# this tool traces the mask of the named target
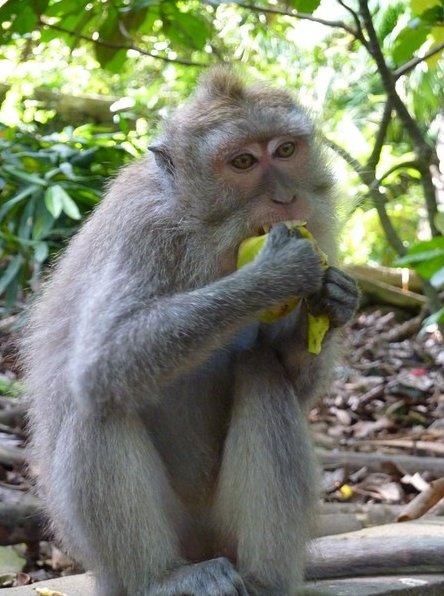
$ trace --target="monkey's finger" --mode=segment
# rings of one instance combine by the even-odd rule
[[[268,235],[266,245],[273,248],[277,248],[288,241],[289,235],[290,233],[287,227],[283,222],[278,224],[274,225]]]
[[[237,590],[237,595],[240,596],[249,596],[249,594],[242,579],[241,579],[237,581],[236,580],[235,586]]]
[[[335,283],[328,283],[323,286],[322,294],[328,299],[336,301],[336,302],[348,304],[357,302],[359,294],[358,290],[356,286],[348,287],[339,286]]]
[[[356,281],[353,278],[343,271],[333,266],[327,269],[324,275],[324,284],[328,285],[331,284],[335,284],[341,288],[345,291],[351,294],[355,293],[357,296],[358,292]]]

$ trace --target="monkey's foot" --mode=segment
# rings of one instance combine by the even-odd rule
[[[222,557],[196,564],[192,564],[181,567],[151,588],[146,596],[249,596],[242,579],[228,559]]]

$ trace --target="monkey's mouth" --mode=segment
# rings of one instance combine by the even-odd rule
[[[292,230],[300,226],[305,226],[307,222],[303,220],[294,219],[294,220],[279,221],[269,224],[264,224],[259,230],[259,235],[268,234],[272,228],[279,223],[285,224],[288,230]]]

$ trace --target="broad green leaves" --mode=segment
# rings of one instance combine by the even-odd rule
[[[431,45],[439,45],[444,39],[443,31],[444,17],[444,4],[443,0],[410,0],[411,15],[412,17],[408,22],[405,27],[399,29],[393,45],[393,49],[391,54],[395,64],[400,65],[410,60],[417,51],[429,40]],[[430,59],[429,65],[434,66],[439,58],[439,54]]]
[[[0,262],[2,266],[0,273],[0,294],[5,294],[7,307],[12,306],[20,289],[31,283],[38,276],[41,266],[52,253],[59,249],[65,239],[73,234],[80,220],[99,201],[104,181],[130,158],[128,154],[111,135],[94,135],[87,126],[75,131],[67,129],[60,134],[44,137],[15,130],[0,128],[0,176],[3,182],[0,210]]]
[[[61,214],[63,210],[70,218],[77,220],[81,219],[81,214],[76,204],[67,192],[58,183],[49,187],[46,191],[44,198],[45,204],[47,209],[54,219],[57,219]]]
[[[198,2],[187,3],[170,0],[107,0],[100,2],[90,2],[86,0],[41,0],[37,2],[30,0],[9,0],[0,9],[0,19],[5,25],[0,31],[0,44],[15,42],[18,36],[27,37],[38,29],[42,41],[48,43],[51,39],[60,38],[72,49],[89,40],[100,64],[111,72],[119,73],[128,58],[127,48],[140,48],[148,53],[152,52],[153,45],[160,41],[165,42],[163,51],[166,58],[172,52],[190,57],[193,51],[203,51],[213,34],[212,12]],[[302,4],[313,5],[320,3],[312,0],[303,0]]]
[[[428,28],[418,22],[415,26],[409,26],[401,31],[397,38],[392,52],[392,56],[396,64],[401,64],[411,59],[413,55],[423,44],[426,40],[428,35]]]
[[[432,285],[438,289],[444,286],[444,237],[437,237],[427,241],[420,242],[411,247],[407,253],[403,258],[398,259],[397,264],[401,266],[411,266],[424,278],[429,280]]]
[[[300,12],[305,13],[312,13],[318,8],[321,3],[321,0],[290,0],[289,4]]]

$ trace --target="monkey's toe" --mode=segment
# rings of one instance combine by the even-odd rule
[[[248,596],[243,580],[228,559],[222,557],[200,563],[183,566],[175,571],[169,576],[156,585],[151,588],[147,596],[188,596]]]

